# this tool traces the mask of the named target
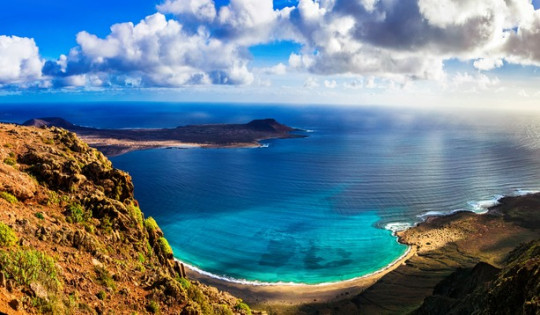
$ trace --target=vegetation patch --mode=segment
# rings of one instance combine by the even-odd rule
[[[71,223],[76,223],[83,222],[89,219],[91,215],[90,215],[89,211],[86,211],[85,209],[81,204],[77,203],[71,203],[67,208],[66,213],[67,211],[67,216],[66,220]]]
[[[158,243],[162,252],[163,253],[167,255],[172,255],[173,253],[172,249],[169,244],[167,240],[163,237],[161,237],[158,239]]]
[[[61,287],[61,282],[59,278],[59,273],[56,266],[55,260],[41,251],[33,250],[20,250],[9,252],[4,251],[0,252],[0,271],[8,278],[12,279],[21,285],[29,286],[31,283],[38,282],[45,286],[46,288],[55,290]]]
[[[37,212],[33,214],[36,216],[35,217],[41,220],[45,219],[44,218],[44,216],[42,212]]]
[[[10,247],[16,244],[18,240],[18,239],[14,231],[7,225],[1,222],[0,223],[0,245],[6,247]]]
[[[11,166],[15,166],[17,164],[15,159],[13,158],[6,158],[2,161],[6,164]]]
[[[242,313],[243,314],[251,315],[252,313],[250,307],[245,303],[241,300],[238,300],[237,304],[235,306],[235,310]]]
[[[139,207],[138,207],[133,204],[131,204],[127,206],[127,209],[133,219],[135,219],[138,225],[141,226],[143,225],[143,215]]]
[[[16,204],[18,202],[17,198],[13,195],[9,193],[4,191],[5,192],[0,192],[0,198],[1,198],[7,201],[12,204]]]
[[[110,273],[105,267],[97,266],[95,268],[96,276],[96,280],[101,284],[107,287],[114,289],[116,289],[116,285]]]
[[[151,233],[155,232],[159,227],[157,223],[153,217],[148,217],[148,218],[144,220],[144,225],[148,232]]]
[[[155,301],[150,301],[147,306],[146,308],[148,312],[156,314],[157,313],[159,313],[159,304]]]

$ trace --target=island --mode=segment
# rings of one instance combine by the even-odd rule
[[[284,125],[271,118],[254,120],[245,124],[210,124],[181,126],[174,128],[148,129],[103,129],[79,126],[59,117],[50,117],[31,119],[23,123],[24,126],[42,127],[58,127],[74,132],[91,146],[96,148],[108,156],[113,156],[123,154],[135,150],[170,147],[183,148],[201,147],[208,148],[245,148],[262,147],[260,141],[272,139],[298,138],[307,137],[303,134],[295,133],[301,130]]]

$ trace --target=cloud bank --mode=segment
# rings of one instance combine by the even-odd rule
[[[0,85],[25,87],[34,85],[37,80],[42,87],[178,87],[189,85],[248,85],[255,81],[255,71],[250,66],[251,57],[249,47],[279,41],[291,41],[301,44],[301,50],[290,54],[287,66],[279,64],[259,72],[283,76],[292,69],[315,75],[359,75],[368,77],[395,78],[399,80],[441,80],[445,78],[445,61],[453,59],[470,62],[478,71],[489,71],[510,64],[540,66],[540,10],[534,10],[531,0],[301,0],[293,6],[275,10],[272,0],[232,0],[219,8],[213,0],[166,0],[157,6],[157,13],[148,16],[137,24],[123,23],[113,25],[109,34],[104,39],[82,30],[76,37],[78,46],[56,60],[43,61],[33,40],[11,36],[0,36]],[[336,88],[335,81],[325,79],[325,87]],[[313,86],[317,81],[310,77],[306,86]]]
[[[14,36],[0,36],[0,86],[14,84],[18,84],[25,86],[32,83],[41,78],[43,62],[39,55],[38,47],[36,45],[33,39]]]

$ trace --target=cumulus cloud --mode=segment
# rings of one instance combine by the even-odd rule
[[[529,0],[300,0],[294,5],[274,10],[273,0],[231,0],[219,7],[214,0],[164,0],[156,7],[158,12],[137,23],[123,23],[112,25],[110,34],[104,38],[82,31],[76,37],[78,46],[56,60],[43,62],[32,39],[0,36],[0,84],[21,84],[35,80],[42,80],[42,86],[71,86],[174,87],[197,84],[250,84],[256,81],[252,72],[265,75],[281,75],[292,70],[321,75],[353,74],[370,79],[358,84],[346,83],[344,87],[355,88],[359,87],[370,88],[376,80],[389,80],[403,84],[409,80],[429,80],[446,81],[445,61],[451,59],[473,62],[475,69],[489,71],[509,63],[540,66],[540,11],[536,11]],[[301,49],[290,54],[288,65],[280,64],[270,68],[254,69],[250,67],[251,57],[249,47],[281,40],[299,42]],[[308,88],[319,84],[311,76],[305,83]],[[455,80],[467,83],[469,77],[462,74]],[[325,87],[336,87],[331,81],[321,79]]]
[[[40,57],[38,49],[33,39],[14,36],[6,36],[2,35],[0,38],[0,85],[11,84],[27,84],[30,82],[40,79],[42,71],[43,61]]]
[[[482,59],[475,60],[473,64],[474,67],[479,70],[488,71],[493,69],[498,68],[503,66],[503,62],[501,59],[481,58]]]
[[[183,25],[175,20],[167,20],[163,14],[157,13],[147,17],[136,25],[129,23],[114,24],[111,28],[111,33],[104,39],[83,31],[76,36],[79,47],[72,50],[65,61],[49,61],[43,71],[48,75],[63,79],[56,82],[61,85],[78,85],[92,76],[93,84],[149,87],[175,87],[190,84],[250,84],[253,80],[253,76],[247,67],[248,60],[246,54],[238,46],[213,38],[203,30],[191,35],[183,30]]]
[[[290,14],[290,20],[296,30],[297,40],[305,44],[302,53],[291,55],[289,62],[291,66],[320,74],[348,73],[379,76],[396,75],[414,79],[444,79],[444,61],[450,59],[470,60],[478,59],[475,65],[478,69],[490,70],[503,65],[502,59],[515,63],[535,63],[539,58],[540,13],[536,11],[528,0],[480,0],[474,1],[452,0],[383,0],[332,1],[300,0],[299,4]]]

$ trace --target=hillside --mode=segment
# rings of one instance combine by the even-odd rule
[[[502,270],[483,262],[479,263],[472,268],[457,270],[438,284],[435,288],[432,296],[427,297],[422,305],[414,314],[531,314],[540,314],[540,240],[521,245],[509,254],[505,265]]]
[[[114,168],[103,154],[89,146],[72,133],[55,127],[47,129],[0,124],[0,312],[9,314],[42,313],[67,314],[139,314],[150,313],[173,314],[249,314],[249,307],[240,300],[230,295],[186,278],[182,266],[173,259],[172,250],[156,222],[151,218],[145,218],[134,198],[132,181],[128,174]]]

